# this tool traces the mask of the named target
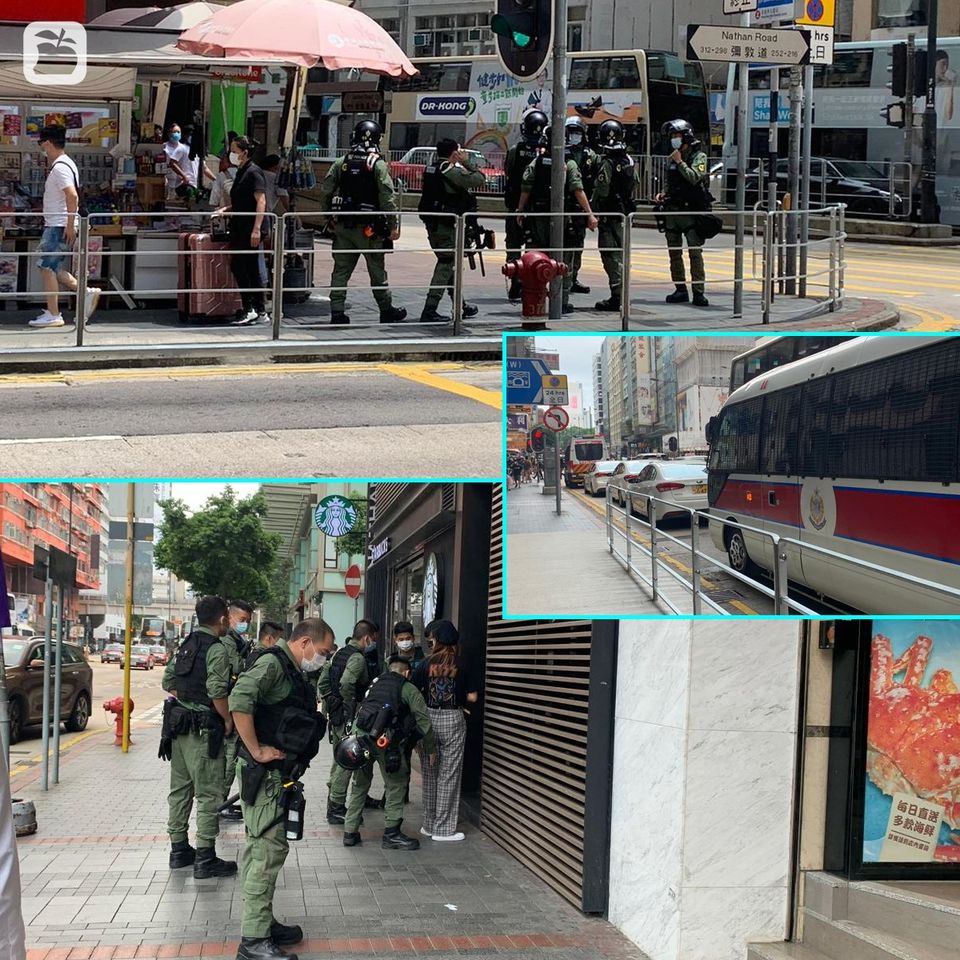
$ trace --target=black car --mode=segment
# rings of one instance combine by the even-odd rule
[[[811,158],[810,197],[811,208],[843,203],[850,214],[862,214],[876,217],[903,216],[906,210],[904,199],[899,193],[894,193],[892,203],[889,178],[880,168],[870,162],[828,158]],[[746,175],[746,202],[748,207],[753,206],[759,199],[766,200],[766,167],[756,167]],[[782,158],[777,161],[778,198],[782,198],[789,190],[788,159]],[[758,181],[760,181],[764,195],[758,198]],[[735,173],[732,183],[735,189]]]

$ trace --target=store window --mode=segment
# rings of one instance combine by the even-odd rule
[[[324,569],[337,569],[338,565],[338,555],[336,547],[336,538],[327,536],[324,539]]]
[[[882,28],[889,27],[919,26],[928,24],[928,0],[878,0],[877,7],[877,25]]]
[[[410,563],[397,569],[394,574],[394,582],[391,624],[383,626],[384,633],[391,629],[394,623],[405,619],[413,624],[415,636],[421,640],[423,635],[423,597],[425,561],[422,555]]]

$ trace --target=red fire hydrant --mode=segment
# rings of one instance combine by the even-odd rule
[[[108,712],[116,714],[115,746],[122,746],[123,730],[123,697],[119,696],[103,703],[103,708]],[[131,717],[134,709],[134,702],[129,698],[129,714]],[[128,742],[133,743],[132,736]]]
[[[567,264],[555,260],[541,250],[526,251],[519,259],[507,262],[502,268],[503,275],[511,279],[517,278],[522,286],[522,313],[525,318],[534,318],[546,316],[546,300],[550,282],[555,278],[565,276],[568,270]]]

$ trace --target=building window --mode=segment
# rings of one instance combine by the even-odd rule
[[[927,0],[878,0],[877,11],[877,25],[882,28],[888,27],[919,26],[928,24],[928,5]]]
[[[568,50],[572,52],[581,51],[583,48],[582,44],[583,40],[583,25],[579,23],[572,23],[568,25],[567,38],[567,44]]]
[[[324,536],[324,569],[337,569],[338,565],[338,554],[336,548],[336,538],[328,536]]]

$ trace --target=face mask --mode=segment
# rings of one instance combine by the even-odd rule
[[[242,622],[237,624],[234,628],[235,632],[241,635],[247,633],[249,624],[245,622]]]
[[[171,132],[170,137],[170,141],[175,143],[180,142],[181,138],[181,132]]]
[[[670,142],[671,146],[674,150],[679,150],[683,144],[682,138],[672,138]]]
[[[312,672],[321,669],[327,661],[324,655],[315,651],[314,655],[310,658],[304,657],[301,663],[301,670],[308,672]]]
[[[236,166],[240,166],[240,158],[237,153],[231,152],[229,155],[229,161],[232,165]]]
[[[407,652],[411,651],[414,647],[414,641],[399,641],[397,645],[398,649],[403,652]]]

